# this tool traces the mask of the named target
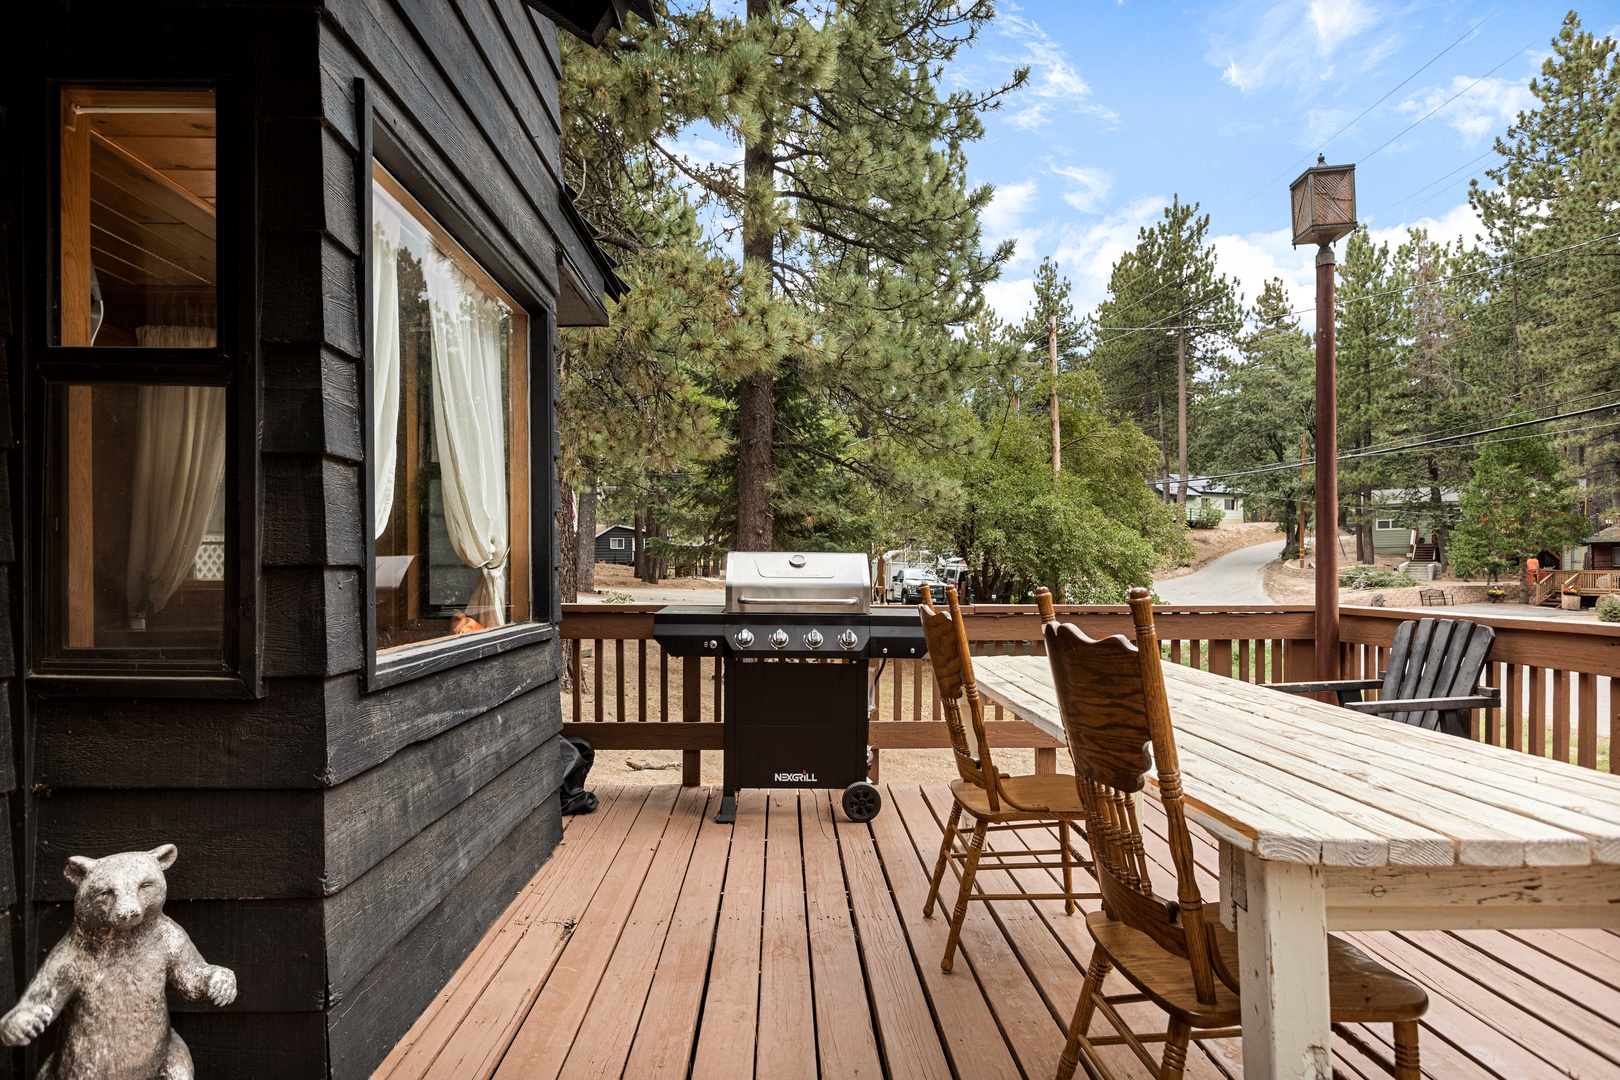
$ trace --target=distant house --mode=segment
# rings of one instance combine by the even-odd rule
[[[1591,570],[1606,570],[1620,568],[1620,524],[1611,524],[1596,533],[1586,541],[1584,553],[1579,563],[1581,568]],[[1575,566],[1573,559],[1569,565]]]
[[[1439,558],[1436,524],[1429,515],[1406,508],[1420,508],[1421,502],[1408,500],[1411,493],[1401,489],[1385,489],[1372,492],[1372,507],[1375,513],[1373,539],[1375,555],[1407,555],[1422,563]],[[1459,497],[1457,491],[1442,489],[1441,498],[1442,505],[1454,511]]]
[[[1218,481],[1213,481],[1198,477],[1189,477],[1186,500],[1189,513],[1202,506],[1213,505],[1221,508],[1225,522],[1239,522],[1243,520],[1243,507],[1241,494],[1228,489]],[[1179,477],[1173,477],[1168,480],[1151,481],[1149,486],[1163,499],[1167,489],[1169,501],[1174,501],[1180,485]]]
[[[595,561],[600,562],[613,563],[630,565],[634,563],[634,530],[631,526],[616,524],[598,530],[595,540]]]

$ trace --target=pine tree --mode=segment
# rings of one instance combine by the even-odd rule
[[[1261,511],[1284,526],[1286,551],[1298,551],[1299,501],[1312,499],[1309,486],[1302,487],[1299,467],[1302,436],[1314,442],[1314,353],[1310,339],[1291,312],[1287,291],[1279,278],[1265,284],[1250,315],[1250,329],[1240,337],[1236,356],[1216,364],[1209,404],[1204,410],[1195,448],[1200,468],[1210,473],[1248,473],[1225,480],[1230,489],[1244,491],[1247,508]]]
[[[1586,518],[1571,511],[1578,503],[1578,493],[1546,438],[1535,435],[1514,435],[1488,441],[1480,448],[1470,481],[1460,490],[1459,517],[1451,542],[1451,561],[1456,572],[1467,577],[1484,573],[1492,583],[1501,574],[1512,572],[1523,561],[1545,551],[1558,552],[1585,539],[1591,531]]]
[[[1406,306],[1397,286],[1387,244],[1374,245],[1364,227],[1349,236],[1343,261],[1337,268],[1336,329],[1338,401],[1338,441],[1341,454],[1362,451],[1389,440],[1400,398]],[[1377,502],[1374,492],[1391,484],[1387,458],[1351,458],[1340,463],[1339,483],[1348,525],[1355,531],[1357,562],[1374,562],[1373,537],[1375,518],[1389,514]]]
[[[1470,192],[1499,260],[1519,263],[1496,274],[1492,322],[1504,326],[1509,356],[1527,384],[1516,399],[1535,409],[1555,404],[1583,407],[1620,399],[1620,258],[1612,235],[1620,231],[1620,57],[1615,40],[1582,30],[1579,18],[1571,11],[1552,42],[1552,52],[1529,87],[1538,105],[1522,114],[1495,146],[1503,162],[1487,172],[1495,188],[1474,184]],[[1620,505],[1620,444],[1605,430],[1569,436],[1564,442],[1587,479],[1587,493],[1597,507]]]
[[[937,402],[958,390],[977,357],[957,333],[983,306],[982,289],[1012,250],[981,251],[978,214],[991,198],[991,188],[967,185],[965,146],[982,136],[980,116],[1001,94],[943,93],[938,88],[945,66],[994,14],[990,1],[856,0],[780,4],[747,0],[745,18],[716,14],[708,8],[668,16],[670,47],[705,60],[719,74],[695,100],[707,109],[700,115],[738,138],[744,147],[741,183],[727,170],[688,174],[740,222],[744,266],[769,279],[773,293],[814,316],[814,336],[804,347],[766,349],[766,362],[736,383],[736,545],[747,550],[773,547],[777,510],[772,494],[795,486],[775,479],[783,470],[824,468],[827,452],[804,430],[780,431],[777,414],[810,414],[843,426],[843,445],[831,456],[840,463],[886,452],[885,442],[944,439]],[[815,398],[812,406],[784,402],[777,379]]]
[[[1231,342],[1240,325],[1239,298],[1230,280],[1217,272],[1214,246],[1208,242],[1209,215],[1198,216],[1198,203],[1182,204],[1177,196],[1156,225],[1140,229],[1136,248],[1113,266],[1108,295],[1095,314],[1096,343],[1090,356],[1109,404],[1157,435],[1166,478],[1170,472],[1166,412],[1172,407],[1178,470],[1177,504],[1185,504],[1188,469],[1189,405],[1200,375]]]

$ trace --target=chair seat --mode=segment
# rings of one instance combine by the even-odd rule
[[[1240,1023],[1240,997],[1217,979],[1215,1003],[1198,1002],[1189,961],[1168,951],[1145,934],[1110,918],[1101,910],[1088,914],[1085,921],[1094,941],[1127,979],[1162,1008],[1196,1028],[1226,1027]],[[1427,1009],[1428,997],[1422,986],[1388,968],[1337,935],[1327,935],[1330,990],[1330,1017],[1333,1023],[1395,1022],[1418,1019]],[[1239,971],[1237,935],[1220,923],[1216,909],[1205,908],[1206,922],[1229,971]]]
[[[959,779],[950,784],[951,795],[975,818],[995,822],[1030,820],[1059,817],[1077,820],[1084,818],[1084,809],[1072,774],[1004,776],[1000,782],[1001,791],[1012,801],[1028,809],[1020,809],[1003,800],[999,809],[991,811],[985,791],[972,782]]]

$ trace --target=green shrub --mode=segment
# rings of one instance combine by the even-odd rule
[[[1416,587],[1420,584],[1417,579],[1403,571],[1364,565],[1356,565],[1340,572],[1339,581],[1341,587],[1353,589],[1374,589]]]
[[[1224,512],[1219,504],[1205,502],[1189,508],[1188,512],[1187,523],[1190,528],[1209,529],[1218,527],[1224,520]]]
[[[1614,595],[1606,595],[1599,598],[1596,605],[1597,616],[1600,621],[1620,623],[1620,596]]]

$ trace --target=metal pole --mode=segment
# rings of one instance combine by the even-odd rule
[[[1335,256],[1330,244],[1322,244],[1317,254],[1316,401],[1316,463],[1315,670],[1318,681],[1339,678],[1338,534],[1335,309]]]
[[[1061,468],[1061,451],[1058,391],[1057,324],[1057,319],[1054,315],[1049,317],[1049,367],[1051,380],[1050,401],[1052,447],[1051,452],[1054,475],[1060,474]]]

